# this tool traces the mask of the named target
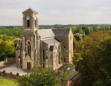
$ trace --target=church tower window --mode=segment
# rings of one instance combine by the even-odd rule
[[[27,20],[27,27],[30,27],[30,20]]]
[[[30,25],[30,18],[31,17],[27,16],[27,26],[29,29]]]

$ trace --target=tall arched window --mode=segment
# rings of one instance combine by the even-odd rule
[[[30,27],[30,20],[27,20],[27,27]]]
[[[30,18],[31,17],[27,16],[27,26],[29,29],[30,25]]]
[[[30,57],[31,55],[31,45],[29,41],[28,44],[28,52],[27,52]]]

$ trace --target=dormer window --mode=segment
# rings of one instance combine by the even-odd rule
[[[27,20],[27,26],[29,29],[30,25],[30,20]]]

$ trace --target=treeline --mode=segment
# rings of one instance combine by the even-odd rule
[[[21,37],[22,37],[23,33],[22,35],[22,30],[24,30],[20,27],[1,27],[0,30],[0,34],[2,34],[3,36],[3,34],[8,36]]]
[[[98,31],[105,30],[103,31],[110,30],[111,30],[111,25],[110,24],[108,25],[109,24],[104,24],[100,25],[96,24],[92,25],[94,24],[86,25],[87,24],[83,25],[85,24],[77,25],[61,25],[58,24],[54,25],[40,25],[39,27],[40,29],[44,29],[45,27],[45,29],[50,28],[55,28],[59,29],[70,28],[71,27],[73,31],[73,33],[78,33],[79,32],[83,34],[87,34],[86,35],[94,31]]]
[[[56,24],[54,25],[39,25],[39,29],[51,29],[55,28],[60,29],[68,28],[72,28],[73,32],[74,33],[78,33],[79,32],[83,34],[87,35],[92,32],[96,31],[100,31],[103,30],[101,31],[111,30],[111,25],[109,24],[100,24],[102,25],[94,24],[95,25],[91,24],[87,25],[86,24],[74,25],[69,24],[71,25],[64,25]],[[21,37],[22,36],[22,32],[23,28],[20,26],[4,26],[6,27],[1,26],[0,29],[0,34],[7,34],[13,36],[20,36]]]
[[[39,29],[51,29],[55,28],[60,29],[68,28],[72,28],[73,32],[73,33],[77,33],[80,32],[80,33],[88,35],[90,33],[95,31],[99,31],[103,30],[101,31],[111,30],[111,25],[109,24],[100,24],[102,25],[96,24],[92,24],[86,25],[88,24],[73,25],[69,24],[71,25],[64,25],[57,24],[53,25],[39,25]],[[6,27],[1,26],[0,29],[0,34],[6,34],[12,36],[16,36],[21,37],[22,36],[22,32],[23,28],[20,26],[4,26]]]

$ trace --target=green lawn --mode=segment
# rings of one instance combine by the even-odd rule
[[[13,80],[5,79],[7,78],[1,78],[0,76],[0,86],[19,86],[17,82]]]

